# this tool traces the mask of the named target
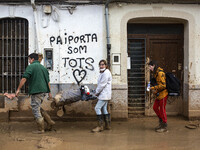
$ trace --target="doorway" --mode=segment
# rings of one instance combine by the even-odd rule
[[[146,68],[146,65],[149,60],[153,60],[157,61],[159,66],[164,69],[165,72],[172,72],[181,82],[183,85],[183,67],[184,53],[183,49],[184,25],[182,24],[149,24],[131,23],[127,25],[128,39],[128,56],[131,60],[131,69],[128,70],[128,109],[129,117],[149,115],[147,109],[152,109],[151,105],[152,106],[154,99],[150,93],[146,91],[146,86],[149,79],[149,73]],[[182,107],[181,103],[182,97],[182,91],[181,96],[174,98],[168,98],[168,102],[171,105],[167,105],[167,111],[173,114],[180,114]],[[147,102],[150,107],[147,107]]]

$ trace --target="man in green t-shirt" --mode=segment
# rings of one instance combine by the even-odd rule
[[[17,89],[16,94],[17,97],[20,91],[20,90],[27,80],[28,80],[29,90],[29,94],[31,97],[31,101],[32,111],[35,118],[38,126],[38,130],[33,132],[33,133],[37,133],[39,134],[44,133],[44,119],[47,123],[47,130],[51,130],[52,129],[52,125],[56,124],[55,123],[50,117],[47,113],[47,112],[42,109],[41,106],[41,105],[46,94],[47,93],[49,94],[49,98],[53,98],[52,97],[50,90],[50,86],[49,73],[47,69],[42,65],[40,63],[38,60],[38,54],[34,53],[33,53],[29,55],[28,58],[30,65],[28,65]]]

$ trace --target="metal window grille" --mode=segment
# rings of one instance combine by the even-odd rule
[[[26,19],[18,18],[6,18],[0,20],[0,93],[6,93],[4,92],[13,93],[15,92],[25,70],[28,64],[28,22]],[[27,85],[26,85],[22,87],[21,92],[23,93],[27,93]]]
[[[129,117],[133,117],[135,115],[144,115],[145,113],[145,98],[146,94],[145,77],[145,64],[146,50],[145,39],[128,39],[128,54],[130,58],[131,56],[131,68],[132,69],[128,70],[128,109]]]

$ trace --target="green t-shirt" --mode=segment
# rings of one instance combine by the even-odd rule
[[[48,84],[50,82],[49,77],[49,73],[47,69],[42,65],[41,65],[39,61],[35,60],[34,62],[27,67],[25,73],[23,74],[23,78],[26,78],[28,81],[29,89],[29,93],[30,95],[34,94],[43,93],[49,93],[50,91]]]

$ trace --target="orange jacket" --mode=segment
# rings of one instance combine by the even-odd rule
[[[168,94],[168,92],[166,88],[166,76],[162,68],[158,67],[158,69],[157,69],[155,74],[154,75],[155,80],[156,78],[157,84],[157,85],[153,87],[151,87],[152,90],[156,90],[156,94],[159,93],[159,95],[157,97],[158,100],[160,100],[167,96]]]

